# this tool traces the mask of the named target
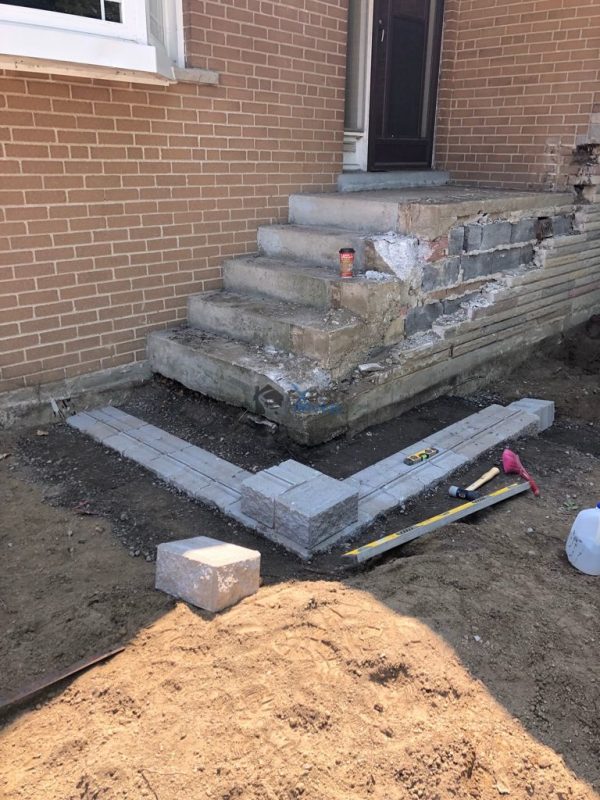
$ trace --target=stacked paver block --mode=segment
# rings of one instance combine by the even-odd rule
[[[260,552],[206,537],[200,537],[160,544],[157,548],[156,577],[155,588],[210,612],[218,612],[255,593],[259,589],[260,575]]]
[[[352,487],[292,460],[288,460],[279,465],[258,473],[245,480],[242,486],[241,511],[260,524],[267,535],[305,557],[316,551],[358,520],[358,492]]]

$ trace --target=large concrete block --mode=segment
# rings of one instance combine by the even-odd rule
[[[423,291],[428,292],[437,289],[454,285],[459,282],[460,259],[456,256],[431,264],[424,265],[421,287]]]
[[[436,319],[443,314],[443,307],[441,303],[437,301],[421,306],[417,306],[410,309],[406,317],[405,324],[406,335],[409,336],[415,333],[429,330]]]
[[[160,544],[157,548],[156,575],[155,588],[212,613],[220,611],[255,593],[259,589],[260,573],[260,552],[206,537],[199,537]]]
[[[449,233],[448,254],[451,256],[459,255],[463,252],[465,234],[465,230],[463,226],[459,226],[451,229]]]
[[[358,516],[358,492],[351,486],[324,475],[319,476],[289,490],[275,499],[275,529],[287,538],[295,540],[308,548],[312,548],[357,520]]]
[[[468,252],[481,249],[482,235],[482,225],[478,224],[470,224],[465,226],[464,231],[464,250]]]
[[[522,247],[514,247],[510,249],[496,250],[470,255],[461,255],[461,262],[464,278],[467,280],[516,268],[532,261],[534,255],[533,246],[529,244]]]
[[[536,237],[535,224],[536,220],[532,218],[520,220],[512,224],[511,237],[511,243],[517,243],[526,242],[534,240]]]
[[[501,221],[499,222],[493,222],[482,226],[482,236],[480,249],[484,250],[491,249],[510,243],[512,227],[510,222]]]

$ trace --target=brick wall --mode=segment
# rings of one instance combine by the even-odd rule
[[[437,134],[436,162],[460,180],[498,186],[525,188],[560,188],[566,185],[569,161],[575,144],[589,135],[594,102],[600,102],[600,3],[596,0],[446,0],[446,9]]]
[[[218,286],[222,258],[256,249],[256,225],[285,218],[289,192],[330,187],[341,168],[345,54],[346,0],[218,0],[186,0],[187,65],[221,71],[220,87],[181,84],[168,88],[0,71],[0,392],[45,383],[143,359],[146,332],[184,318],[187,295]]]

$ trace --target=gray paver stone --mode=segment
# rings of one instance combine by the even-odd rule
[[[322,474],[314,469],[298,462],[292,459],[289,459],[276,466],[267,469],[266,472],[278,478],[286,481],[293,486],[303,483],[313,478],[317,477]]]
[[[67,421],[70,426],[90,436],[97,441],[102,443],[108,438],[119,432],[117,428],[99,420],[90,414],[82,412],[69,418]]]
[[[183,470],[174,474],[170,479],[170,483],[178,489],[195,498],[200,499],[199,491],[213,482],[203,474],[187,466],[183,465]]]
[[[99,420],[107,423],[119,430],[124,431],[141,427],[148,425],[145,421],[128,414],[112,406],[108,406],[87,412],[91,415],[95,417]]]
[[[105,439],[103,443],[104,445],[113,449],[122,455],[125,455],[127,451],[135,447],[140,446],[140,443],[135,439],[125,433],[121,432],[113,435]],[[161,454],[157,451],[155,451],[155,459]]]
[[[291,488],[290,483],[264,470],[243,481],[241,489],[241,509],[244,514],[271,528],[274,524],[275,506],[275,498]]]
[[[358,492],[342,482],[320,474],[316,478],[290,489],[275,499],[275,529],[287,537],[298,541],[310,549],[358,519]]]
[[[157,550],[156,575],[156,588],[210,612],[217,612],[258,591],[260,579],[260,552],[206,537],[200,537],[159,544]]]
[[[135,429],[131,429],[128,434],[139,441],[152,447],[163,453],[168,454],[189,447],[189,443],[164,431],[157,427],[152,425],[146,425]]]
[[[397,479],[386,485],[384,491],[396,498],[398,504],[404,503],[412,497],[422,492],[424,487],[422,483],[414,478],[405,476]]]
[[[396,497],[384,490],[377,490],[364,497],[359,499],[359,514],[364,514],[368,515],[370,519],[374,519],[398,506],[399,502]]]
[[[188,468],[183,464],[171,458],[167,454],[162,454],[149,464],[149,469],[165,481],[171,482],[174,477]]]
[[[196,446],[189,446],[172,454],[173,458],[202,473],[212,480],[237,489],[240,481],[250,476],[249,472]]]
[[[552,426],[555,415],[555,405],[554,401],[545,400],[530,398],[524,398],[511,403],[507,408],[522,410],[537,416],[539,420],[539,425],[538,430],[541,432]]]
[[[215,506],[225,513],[231,505],[241,500],[241,493],[217,482],[209,482],[205,487],[198,487],[197,498],[206,504]]]

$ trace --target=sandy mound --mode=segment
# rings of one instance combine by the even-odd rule
[[[39,708],[16,718],[6,729],[0,745],[3,797],[37,800],[114,800],[118,798],[252,800],[320,800],[488,798],[596,798],[594,792],[570,772],[559,756],[529,735],[464,668],[453,650],[422,622],[396,613],[366,592],[339,583],[291,583],[265,589],[225,614],[210,621],[181,604],[136,637],[123,654],[84,675]],[[368,578],[377,585],[378,569]]]

